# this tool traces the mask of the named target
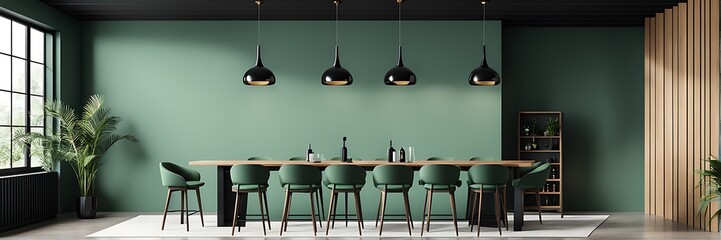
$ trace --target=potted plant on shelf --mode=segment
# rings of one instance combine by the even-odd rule
[[[698,185],[706,184],[705,194],[700,198],[700,204],[698,209],[697,214],[700,215],[706,212],[709,208],[712,203],[721,201],[721,161],[714,156],[710,156],[708,159],[704,159],[709,163],[709,168],[705,170],[698,171],[701,178]],[[717,209],[715,212],[711,213],[711,215],[708,219],[708,224],[710,225],[713,219],[718,217],[721,213],[721,209]]]
[[[549,119],[546,123],[546,128],[544,134],[544,136],[558,136],[560,128],[559,118],[553,120],[550,116]]]
[[[53,165],[56,160],[66,161],[72,166],[78,183],[80,195],[76,200],[76,213],[79,218],[94,218],[97,211],[97,199],[95,195],[95,181],[98,170],[107,160],[102,159],[103,154],[118,141],[127,140],[136,143],[140,141],[133,135],[119,135],[114,133],[118,124],[122,118],[110,115],[110,108],[104,107],[104,97],[97,95],[92,95],[84,107],[82,114],[78,115],[73,108],[59,101],[48,101],[45,106],[45,113],[59,122],[58,133],[46,136],[39,133],[25,133],[16,138],[27,146],[31,143],[39,143],[43,147],[44,161],[48,161],[49,166]]]

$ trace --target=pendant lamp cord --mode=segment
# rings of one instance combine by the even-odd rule
[[[483,44],[485,47],[486,41],[486,34],[485,36],[486,30],[486,2],[484,1],[482,1],[483,9]]]
[[[335,2],[334,0],[335,6],[335,11],[336,9],[335,15],[336,19],[335,20],[335,31],[336,45],[337,47],[339,43],[338,32],[338,15],[339,1],[337,0]]]
[[[261,1],[256,1],[257,5],[257,45],[259,45],[260,39],[260,15]]]
[[[401,23],[401,19],[402,5],[402,1],[398,1],[398,36],[398,45],[401,46],[402,41],[402,37],[401,30],[402,32]]]

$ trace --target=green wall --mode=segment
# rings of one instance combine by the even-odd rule
[[[503,28],[503,64],[504,68],[503,91],[503,157],[516,158],[516,133],[517,112],[527,110],[556,110],[564,112],[564,184],[566,211],[643,211],[643,63],[643,28],[513,28]]]
[[[0,0],[0,10],[3,14],[28,21],[40,26],[51,32],[55,32],[56,42],[55,58],[56,92],[52,94],[73,106],[80,106],[79,102],[83,93],[79,67],[80,57],[79,50],[80,24],[72,18],[58,11],[39,1],[33,0]],[[72,169],[66,164],[61,164],[57,169],[59,173],[60,179],[59,203],[61,212],[72,210],[75,196],[77,196],[77,187]]]
[[[166,190],[160,183],[158,163],[166,160],[186,166],[190,160],[213,159],[242,159],[252,156],[268,156],[279,159],[303,155],[309,142],[317,153],[323,153],[328,158],[338,155],[342,136],[348,136],[349,154],[353,158],[372,159],[384,155],[390,138],[396,146],[413,146],[417,148],[417,157],[422,159],[435,155],[467,159],[473,156],[501,157],[501,87],[472,87],[467,84],[468,74],[481,62],[482,24],[478,21],[404,21],[404,63],[418,74],[418,85],[409,87],[386,87],[382,80],[386,71],[395,65],[397,57],[397,26],[395,21],[342,21],[340,35],[342,64],[354,74],[355,83],[348,87],[328,87],[320,84],[320,74],[332,64],[334,29],[333,21],[271,21],[262,23],[263,61],[277,76],[277,85],[270,87],[252,87],[241,84],[242,74],[254,64],[256,31],[254,21],[114,21],[85,23],[83,27],[83,74],[91,91],[106,95],[114,113],[125,118],[118,132],[136,134],[142,141],[141,145],[119,144],[105,156],[111,161],[99,172],[98,187],[101,209],[120,211],[162,211]],[[488,22],[488,63],[501,72],[500,22]],[[205,210],[216,210],[215,167],[196,167],[208,183],[202,193]],[[282,192],[275,174],[271,178],[269,198],[272,216],[279,217],[282,204]],[[374,217],[378,194],[370,185],[363,189],[364,216]],[[423,191],[415,186],[411,199],[415,216],[421,216]],[[294,205],[300,211],[307,211],[307,200],[299,199]],[[448,207],[447,197],[439,195],[438,211]],[[462,206],[466,195],[464,187],[457,203]],[[258,203],[250,200],[251,212]],[[398,208],[399,201],[390,200]]]

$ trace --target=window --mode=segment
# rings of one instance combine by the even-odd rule
[[[45,118],[44,108],[47,86],[52,86],[53,78],[52,50],[53,42],[53,35],[29,24],[0,15],[0,174],[35,171],[39,169],[40,163],[39,155],[40,149],[36,146],[30,146],[29,151],[25,151],[22,145],[11,141],[18,133],[32,132],[45,133],[45,127],[49,121]]]

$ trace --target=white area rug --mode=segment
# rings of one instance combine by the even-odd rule
[[[161,237],[180,238],[231,237],[231,227],[217,227],[215,215],[205,215],[205,227],[201,227],[199,215],[190,216],[190,231],[186,232],[186,226],[179,224],[179,215],[169,215],[164,230],[160,230],[162,215],[141,215],[134,218],[89,235],[86,237],[157,238]],[[512,217],[509,213],[510,228],[509,232],[502,228],[504,237],[587,237],[601,224],[607,219],[610,215],[566,215],[562,218],[555,214],[547,214],[543,216],[544,224],[539,224],[537,215],[528,213],[526,217],[524,231],[514,232]],[[283,233],[283,237],[313,237],[311,221],[290,221],[288,231]],[[452,221],[431,221],[431,231],[424,233],[424,237],[455,237]],[[330,229],[328,237],[358,237],[358,229],[356,223],[349,221],[349,226],[345,227],[344,221],[336,221],[335,228]],[[405,222],[395,221],[388,221],[384,224],[383,237],[409,237]],[[235,237],[263,237],[263,229],[261,223],[257,222],[249,222],[247,227],[243,227],[240,232],[235,232]],[[366,220],[363,232],[363,237],[378,237],[378,228],[374,228],[375,222]],[[470,231],[466,221],[459,222],[459,237],[475,237],[477,233]],[[481,237],[500,237],[497,228],[481,227]],[[267,237],[279,237],[280,222],[275,220],[272,224],[272,230],[268,230]],[[420,237],[421,222],[414,222],[416,228],[412,230],[412,237]],[[322,228],[318,228],[318,237],[325,237],[325,224]]]

